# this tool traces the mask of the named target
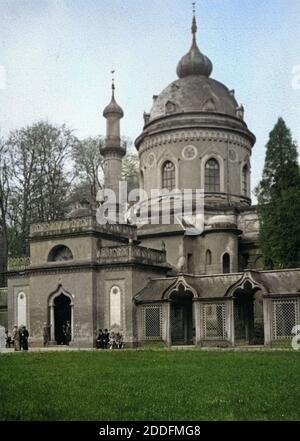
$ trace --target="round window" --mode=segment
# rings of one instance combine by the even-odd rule
[[[192,160],[196,158],[197,154],[197,150],[195,146],[189,145],[184,147],[182,153],[183,158],[187,160]]]

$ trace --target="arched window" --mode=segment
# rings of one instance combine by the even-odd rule
[[[121,291],[119,287],[117,286],[113,286],[110,290],[110,328],[120,327],[121,325]]]
[[[247,196],[248,192],[248,167],[249,166],[245,165],[242,170],[242,194],[245,196]]]
[[[17,325],[20,326],[27,326],[27,300],[26,295],[24,292],[20,292],[17,297]]]
[[[212,263],[212,254],[210,250],[207,250],[206,253],[206,265],[211,265]]]
[[[206,162],[205,167],[205,191],[210,192],[220,192],[220,169],[218,161],[213,158],[211,158]]]
[[[230,273],[230,255],[227,253],[226,252],[223,256],[223,274],[227,274]]]
[[[162,173],[162,187],[163,189],[167,189],[170,191],[174,189],[175,189],[176,184],[175,171],[175,167],[173,163],[170,161],[168,161],[163,164]]]
[[[57,245],[59,246],[55,246],[50,252],[48,256],[48,262],[52,262],[63,261],[73,260],[73,255],[70,249],[66,246],[62,245]]]

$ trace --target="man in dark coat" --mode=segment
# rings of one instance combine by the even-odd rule
[[[97,338],[96,341],[96,347],[97,349],[102,348],[103,348],[103,334],[102,329],[99,329],[99,333]]]
[[[109,333],[107,329],[105,329],[103,335],[103,348],[106,349],[107,349],[109,341]]]
[[[20,332],[20,343],[21,349],[25,350],[23,351],[28,351],[28,341],[29,333],[25,326],[23,326]]]

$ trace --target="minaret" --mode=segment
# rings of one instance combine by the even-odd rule
[[[122,159],[126,152],[126,147],[121,147],[120,130],[120,121],[124,114],[122,108],[117,103],[114,96],[115,91],[114,78],[112,78],[112,96],[111,101],[106,107],[103,112],[103,116],[107,119],[106,130],[106,137],[104,146],[101,149],[101,154],[104,158],[104,166],[105,188],[113,190],[116,196],[117,203],[119,199],[119,181],[121,180],[122,170]]]

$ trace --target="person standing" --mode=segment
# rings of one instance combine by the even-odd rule
[[[20,350],[20,337],[19,333],[18,326],[15,324],[13,328],[12,335],[12,339],[15,352]]]
[[[105,329],[103,335],[103,348],[106,349],[107,349],[109,341],[109,336],[108,329]]]
[[[47,347],[49,345],[50,335],[50,326],[45,322],[44,321],[43,332],[43,343],[44,347]]]
[[[6,348],[10,348],[12,343],[12,337],[9,331],[7,330],[5,331],[6,337]]]
[[[21,349],[25,350],[23,351],[28,351],[28,341],[29,333],[25,326],[23,326],[21,330],[20,337],[20,343]]]
[[[103,348],[103,333],[102,329],[99,329],[99,333],[97,338],[96,341],[96,347],[97,349],[102,348]]]

